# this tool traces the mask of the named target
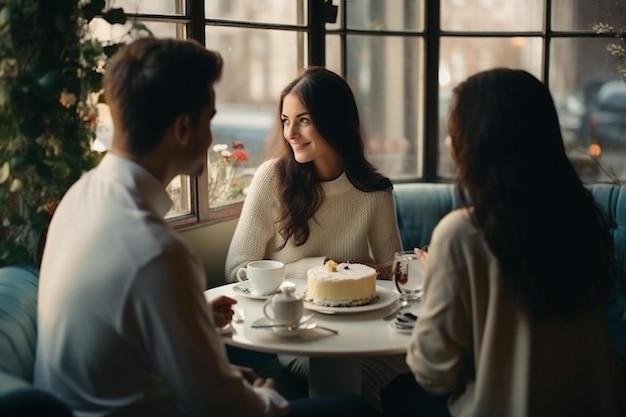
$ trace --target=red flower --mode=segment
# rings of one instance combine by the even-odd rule
[[[244,162],[249,160],[249,159],[248,155],[244,149],[238,148],[239,149],[234,149],[232,153],[232,157],[236,159],[238,161]]]

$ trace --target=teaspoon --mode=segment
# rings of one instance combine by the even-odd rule
[[[395,309],[390,313],[388,315],[384,316],[384,320],[391,320],[396,317],[401,310],[408,305],[408,301],[404,299],[399,302],[399,303]]]

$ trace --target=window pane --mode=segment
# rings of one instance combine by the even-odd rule
[[[326,55],[325,59],[326,67],[330,70],[335,72],[339,74],[343,74],[342,68],[341,57],[341,41],[339,36],[333,35],[327,35],[326,38]]]
[[[438,174],[444,177],[452,177],[454,171],[450,155],[445,144],[445,138],[447,134],[447,112],[453,88],[468,77],[477,72],[497,67],[506,67],[524,69],[541,80],[542,42],[540,38],[523,38],[519,37],[505,38],[448,38],[442,38],[440,54],[439,85],[439,147]]]
[[[617,76],[612,60],[605,48],[610,39],[580,39],[554,39],[551,48],[551,67],[550,88],[558,109],[566,148],[583,181],[591,183],[612,181],[613,172],[616,178],[626,181],[626,83]],[[597,159],[591,156],[600,155]]]
[[[503,0],[441,0],[441,26],[443,30],[468,31],[518,31],[543,30],[543,0],[525,0],[521,1]]]
[[[165,218],[170,218],[191,213],[190,177],[179,175],[174,178],[166,188],[166,190],[173,202],[172,208],[166,213]]]
[[[173,217],[191,213],[190,186],[190,181],[188,177],[177,177],[168,185],[167,190],[174,203],[173,207],[166,215],[166,217]],[[107,104],[98,104],[98,127],[94,147],[103,151],[110,149],[113,133],[113,127],[111,118]],[[90,23],[90,27],[94,36],[103,41],[120,41],[130,28],[132,24],[120,25],[111,25],[102,19],[97,18]],[[181,37],[184,30],[184,26],[180,24],[165,23],[159,22],[142,22],[151,30],[156,37]]]
[[[374,30],[387,30],[391,31],[400,30],[405,30],[418,31],[423,29],[423,14],[422,9],[423,1],[417,0],[388,0],[384,1],[376,0],[361,0],[359,1],[350,1],[346,2],[347,14],[347,26],[351,29]]]
[[[296,24],[301,25],[306,23],[306,0],[211,0],[205,2],[205,15],[207,19],[214,19],[235,20],[251,22],[258,22],[282,24]]]
[[[552,1],[552,21],[553,29],[558,30],[592,30],[592,25],[600,22],[610,24],[615,27],[622,27],[626,21],[626,6],[623,1],[617,1],[613,0],[609,1],[569,0]]]
[[[131,28],[132,24],[131,19],[124,25],[117,24],[111,25],[103,19],[99,18],[95,18],[90,23],[90,28],[94,36],[103,41],[110,41],[117,42],[121,41]],[[155,37],[174,37],[183,38],[185,28],[183,24],[169,23],[149,21],[139,21],[143,24],[152,32]],[[124,39],[127,41],[131,39]]]
[[[185,0],[115,0],[112,2],[112,7],[122,7],[126,13],[161,14],[176,15],[180,15],[184,14],[184,8]]]
[[[422,121],[421,112],[423,97],[422,81],[423,49],[421,38],[386,37],[380,36],[348,36],[347,41],[347,79],[353,89],[359,109],[364,131],[368,159],[384,174],[396,179],[404,177],[415,177],[421,168],[418,164],[422,140]]]
[[[244,200],[246,188],[255,170],[267,157],[267,139],[274,122],[277,118],[276,110],[280,92],[298,73],[304,64],[306,38],[303,33],[288,31],[220,27],[210,26],[206,30],[207,48],[219,51],[224,56],[225,64],[222,80],[216,85],[217,113],[212,123],[214,145],[221,145],[210,149],[208,155],[210,167],[209,206],[213,208]],[[223,149],[232,154],[230,158],[222,154]],[[244,160],[242,150],[249,160]]]

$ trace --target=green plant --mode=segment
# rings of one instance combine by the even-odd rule
[[[98,115],[96,105],[101,98],[101,79],[106,61],[124,42],[124,38],[114,42],[104,43],[90,36],[89,23],[95,16],[101,16],[111,24],[126,24],[126,15],[121,8],[105,8],[105,0],[0,0],[0,266],[17,263],[39,264],[40,250],[51,216],[64,193],[82,174],[94,166],[101,156],[90,149],[96,133]],[[132,31],[143,31],[142,26],[133,26]]]
[[[613,39],[607,43],[605,47],[612,58],[615,66],[616,73],[626,82],[626,21],[620,27],[616,25],[603,22],[592,24],[592,29],[598,34],[610,35]],[[617,185],[622,184],[619,178],[611,167],[605,168],[601,163],[598,155],[589,155],[592,161],[596,164],[598,169],[604,173],[608,177],[610,182]],[[618,14],[624,9],[609,9],[609,16]]]
[[[596,31],[599,34],[607,34],[615,38],[606,45],[606,49],[613,59],[617,74],[621,76],[626,83],[626,21],[622,28],[605,23],[597,23],[592,25],[592,29]]]

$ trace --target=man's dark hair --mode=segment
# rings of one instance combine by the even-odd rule
[[[104,87],[106,100],[117,114],[116,122],[122,124],[114,128],[123,130],[128,139],[129,150],[136,154],[143,154],[150,151],[157,146],[168,126],[181,114],[189,115],[193,123],[197,122],[201,112],[211,101],[213,92],[212,85],[221,78],[223,63],[221,54],[206,49],[197,42],[192,40],[141,38],[127,45],[116,54],[106,69],[104,77]]]

